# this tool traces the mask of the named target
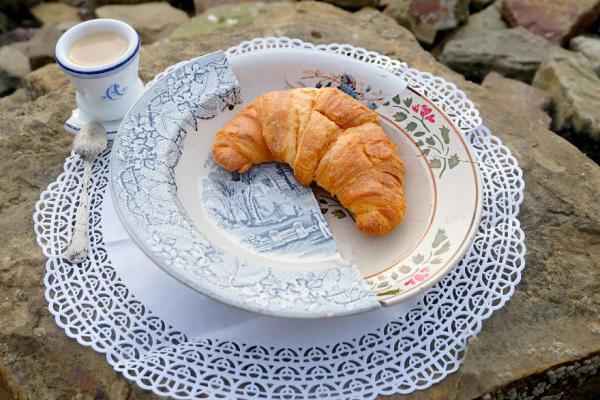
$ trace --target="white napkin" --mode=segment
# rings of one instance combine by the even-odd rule
[[[278,318],[258,314],[227,305],[201,294],[181,283],[164,271],[149,259],[136,245],[124,229],[116,213],[109,189],[103,198],[102,223],[103,234],[109,258],[120,278],[138,299],[156,315],[190,338],[205,338],[231,340],[242,343],[272,346],[302,347],[327,345],[360,337],[367,333],[374,331],[409,311],[421,298],[423,294],[398,305],[352,316],[316,320]]]

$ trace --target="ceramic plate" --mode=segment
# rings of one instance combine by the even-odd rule
[[[111,164],[111,187],[119,215],[135,242],[162,268],[192,288],[227,303],[250,310],[278,316],[314,318],[352,314],[394,304],[433,285],[456,264],[468,249],[478,225],[481,208],[481,177],[475,158],[462,132],[433,102],[416,92],[390,70],[343,55],[311,49],[267,49],[226,57],[221,51],[188,62],[169,72],[148,89],[126,116],[115,141]],[[373,108],[379,114],[381,126],[397,145],[405,167],[405,191],[408,205],[405,220],[391,233],[382,237],[367,237],[355,228],[353,216],[324,190],[299,186],[288,166],[273,163],[257,166],[244,174],[230,173],[213,164],[210,151],[215,133],[257,96],[268,91],[307,86],[337,87]]]

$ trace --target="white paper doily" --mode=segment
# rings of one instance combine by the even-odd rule
[[[90,195],[90,259],[75,267],[60,257],[70,238],[81,186],[82,166],[77,156],[71,156],[66,160],[64,173],[42,193],[34,215],[34,225],[38,241],[48,259],[45,280],[47,301],[58,325],[79,342],[105,354],[109,363],[118,371],[141,386],[158,394],[178,398],[265,398],[286,399],[335,398],[372,398],[380,394],[407,393],[428,387],[458,369],[466,348],[466,340],[481,330],[481,323],[510,298],[524,268],[524,235],[517,218],[524,188],[522,173],[510,151],[484,126],[479,126],[467,135],[478,155],[484,182],[484,206],[481,224],[473,244],[463,260],[449,275],[431,289],[407,312],[381,326],[364,326],[363,334],[340,341],[298,346],[265,345],[246,341],[191,337],[176,326],[171,326],[140,302],[118,276],[106,250],[101,224],[101,208],[108,181],[108,150],[95,162]],[[419,90],[438,103],[460,127],[466,130],[479,120],[477,112],[463,94],[445,80],[398,65],[401,70]],[[351,53],[380,62],[379,55],[354,48]],[[237,47],[241,51],[248,46],[246,42]]]

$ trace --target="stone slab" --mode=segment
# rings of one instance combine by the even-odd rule
[[[527,236],[527,264],[522,281],[509,303],[483,323],[482,331],[470,344],[461,369],[430,389],[407,396],[392,396],[391,399],[471,399],[494,393],[527,380],[529,393],[541,382],[550,379],[546,372],[584,362],[600,351],[600,330],[597,317],[600,310],[600,168],[574,147],[536,122],[514,113],[497,99],[494,93],[463,78],[439,63],[421,48],[412,35],[389,18],[371,9],[350,14],[323,3],[301,2],[288,5],[267,17],[258,16],[243,28],[230,28],[180,41],[145,47],[141,53],[142,76],[146,81],[169,65],[218,49],[222,49],[257,36],[284,35],[320,43],[346,42],[407,61],[412,66],[444,77],[464,89],[479,108],[485,122],[511,149],[525,172],[526,191],[520,217]],[[104,356],[69,339],[56,325],[47,310],[42,281],[45,260],[37,246],[31,224],[31,212],[40,192],[60,173],[72,139],[61,127],[74,105],[72,86],[68,85],[25,104],[16,110],[0,114],[0,218],[0,316],[0,384],[20,398],[45,399],[160,399],[140,389],[112,370]]]

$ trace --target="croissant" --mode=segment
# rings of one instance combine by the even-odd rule
[[[387,136],[378,124],[377,114],[350,96],[335,88],[302,88],[290,90],[269,92],[258,97],[239,114],[228,122],[216,135],[213,145],[213,160],[228,171],[246,172],[252,165],[273,161],[289,164],[293,169],[295,178],[304,186],[310,185],[313,181],[339,199],[340,203],[354,214],[357,228],[366,234],[381,235],[388,233],[403,219],[406,206],[403,190],[404,166],[398,155],[396,146]]]

